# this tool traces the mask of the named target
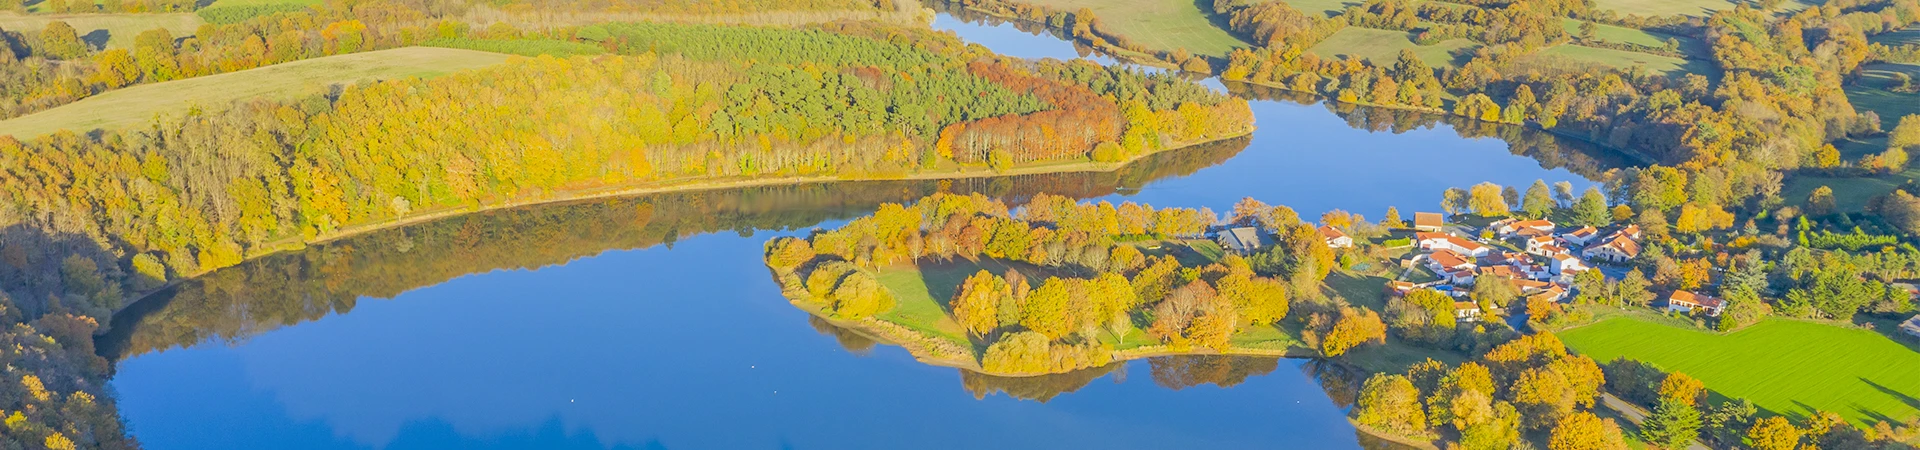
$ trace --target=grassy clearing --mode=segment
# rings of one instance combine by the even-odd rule
[[[1897,123],[1898,118],[1913,114],[1920,114],[1920,94],[1908,94],[1892,92],[1894,72],[1905,73],[1920,84],[1920,65],[1909,64],[1876,63],[1865,65],[1862,70],[1862,77],[1855,83],[1847,87],[1845,91],[1849,100],[1857,110],[1873,111],[1880,115],[1886,127],[1890,128]]]
[[[1209,12],[1201,10],[1195,2],[1187,0],[1134,0],[1122,2],[1103,0],[1032,0],[1033,4],[1070,11],[1088,8],[1100,19],[1105,29],[1156,50],[1170,50],[1183,48],[1195,54],[1223,56],[1231,49],[1250,45],[1215,24]]]
[[[1795,175],[1787,180],[1781,194],[1790,204],[1803,205],[1810,194],[1820,186],[1827,186],[1833,189],[1836,202],[1836,210],[1840,212],[1862,212],[1872,198],[1889,193],[1911,180],[1920,179],[1920,166],[1912,166],[1903,172],[1883,176],[1863,177],[1832,177],[1801,175]]]
[[[1290,6],[1303,12],[1310,13],[1319,12],[1328,17],[1330,17],[1345,10],[1347,6],[1357,6],[1363,4],[1363,1],[1345,0],[1282,0]]]
[[[1920,25],[1915,25],[1902,30],[1876,35],[1869,38],[1870,42],[1878,43],[1891,46],[1905,44],[1920,44]]]
[[[242,6],[261,5],[286,4],[308,6],[316,6],[324,3],[324,0],[217,0],[208,6],[209,8],[214,7]]]
[[[1564,58],[1575,61],[1593,63],[1622,68],[1636,66],[1642,67],[1654,72],[1676,75],[1692,72],[1703,73],[1708,69],[1703,62],[1646,53],[1573,45],[1569,44],[1555,46],[1538,52],[1539,56],[1553,58]]]
[[[1624,15],[1629,14],[1644,16],[1686,15],[1703,16],[1718,10],[1731,9],[1744,2],[1733,0],[1595,0],[1595,6],[1600,9],[1614,10]],[[1783,3],[1782,10],[1796,11],[1821,3],[1821,0],[1791,0]]]
[[[948,315],[945,305],[965,278],[976,272],[982,267],[960,259],[956,263],[920,266],[910,265],[901,265],[881,270],[878,275],[879,281],[895,295],[896,305],[893,309],[879,316],[883,320],[896,323],[918,331],[956,342],[966,348],[971,348],[972,344],[963,328]]]
[[[1453,54],[1457,50],[1468,49],[1478,46],[1474,42],[1464,39],[1453,39],[1424,47],[1413,42],[1408,32],[1355,27],[1347,27],[1337,32],[1310,49],[1314,53],[1325,56],[1365,59],[1378,64],[1392,65],[1402,49],[1411,49],[1424,61],[1433,66],[1455,66],[1459,59]]]
[[[283,99],[321,93],[333,85],[379,79],[434,76],[501,63],[510,55],[469,50],[425,47],[405,48],[310,59],[236,72],[132,87],[109,92],[56,108],[0,122],[0,133],[25,138],[49,133],[62,129],[80,130],[115,129],[144,123],[157,115],[174,114],[195,106],[218,107],[239,100],[260,97]]]
[[[1875,332],[1816,323],[1774,319],[1724,336],[1660,324],[1634,318],[1616,317],[1559,334],[1572,348],[1603,362],[1619,357],[1638,359],[1700,379],[1718,395],[1748,399],[1771,413],[1802,417],[1814,410],[1833,411],[1860,425],[1868,420],[1903,419],[1920,413],[1920,359],[1920,353]]]
[[[130,48],[138,33],[158,28],[166,28],[176,37],[192,35],[203,22],[199,17],[190,13],[67,14],[43,14],[23,15],[10,13],[0,13],[0,29],[26,33],[37,33],[49,23],[55,21],[63,21],[74,28],[92,46],[106,48]]]

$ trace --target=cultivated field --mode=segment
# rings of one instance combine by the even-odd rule
[[[63,21],[74,28],[88,42],[96,47],[128,48],[139,33],[157,28],[167,28],[176,38],[191,35],[203,23],[199,17],[190,13],[78,14],[23,15],[7,12],[0,14],[0,29],[25,33],[38,33],[51,21]]]
[[[1195,2],[1188,0],[1133,0],[1121,2],[1106,0],[1032,0],[1034,4],[1070,11],[1088,8],[1102,21],[1103,28],[1153,49],[1168,50],[1183,48],[1196,54],[1223,56],[1232,49],[1249,45],[1213,23],[1209,11],[1203,11]]]
[[[1392,65],[1402,49],[1412,49],[1422,60],[1435,67],[1454,66],[1457,59],[1452,52],[1477,46],[1474,42],[1464,39],[1452,39],[1428,46],[1418,45],[1411,40],[1409,32],[1355,27],[1347,27],[1333,34],[1309,50],[1323,56],[1341,56],[1370,60],[1379,64]]]
[[[1920,352],[1872,331],[1807,322],[1773,319],[1724,336],[1621,316],[1564,332],[1560,336],[1570,347],[1603,363],[1620,356],[1645,361],[1671,371],[1680,371],[1703,381],[1714,393],[1732,398],[1746,398],[1769,413],[1802,416],[1816,409],[1838,413],[1857,424],[1889,418],[1902,419],[1920,414],[1920,371]]]
[[[120,128],[144,123],[157,115],[172,114],[194,106],[217,107],[253,97],[290,98],[324,92],[329,86],[368,80],[437,75],[496,64],[507,60],[508,55],[470,50],[424,47],[410,47],[305,60],[236,72],[132,87],[109,92],[56,108],[0,122],[0,133],[23,138],[45,134],[62,129],[83,130]]]
[[[1743,2],[1735,0],[1595,0],[1595,6],[1600,9],[1614,10],[1624,15],[1629,14],[1644,16],[1659,16],[1680,14],[1703,16],[1714,11],[1733,8]],[[1818,0],[1789,0],[1783,4],[1782,9],[1796,11],[1821,2]]]

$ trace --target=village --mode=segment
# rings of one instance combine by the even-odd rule
[[[1642,234],[1637,225],[1625,225],[1604,230],[1591,226],[1565,228],[1545,219],[1503,219],[1478,227],[1448,222],[1442,213],[1415,212],[1405,244],[1409,251],[1398,261],[1403,275],[1387,282],[1385,295],[1402,296],[1417,289],[1431,289],[1454,298],[1455,318],[1466,323],[1504,314],[1503,305],[1482,305],[1469,298],[1476,283],[1508,283],[1523,301],[1570,302],[1574,297],[1575,276],[1594,269],[1616,279],[1624,275],[1624,266],[1640,255]],[[1658,306],[1671,313],[1717,317],[1725,310],[1725,300],[1681,289],[1664,296]],[[1250,225],[1219,229],[1214,239],[1224,250],[1245,255],[1259,250],[1267,238],[1264,231]],[[1323,225],[1317,228],[1328,246],[1338,251],[1355,248],[1356,240],[1338,228]],[[1920,337],[1920,316],[1903,327]]]

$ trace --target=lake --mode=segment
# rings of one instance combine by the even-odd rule
[[[1251,98],[1259,129],[1254,136],[1155,155],[1114,173],[1041,175],[949,181],[835,183],[644,196],[492,211],[357,236],[215,272],[128,307],[98,344],[118,370],[111,383],[132,431],[149,449],[793,448],[1378,448],[1344,420],[1345,390],[1321,386],[1331,370],[1309,360],[1227,357],[1158,358],[1042,378],[998,378],[919,364],[903,351],[826,325],[786,303],[760,258],[765,240],[840,224],[887,202],[907,201],[937,191],[980,192],[1018,201],[1041,191],[1084,198],[1227,210],[1242,196],[1292,206],[1309,218],[1336,207],[1377,218],[1390,205],[1409,213],[1437,210],[1442,189],[1489,181],[1523,187],[1537,178],[1586,186],[1617,158],[1535,132],[1406,113],[1327,105],[1314,98],[1210,81],[1210,85]],[[933,25],[1004,53],[1026,57],[1075,58],[1079,51],[1049,34],[942,13]]]

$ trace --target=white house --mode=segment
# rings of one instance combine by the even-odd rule
[[[1520,233],[1524,230],[1531,230],[1540,235],[1550,234],[1554,230],[1555,226],[1553,222],[1541,219],[1518,221],[1509,219],[1493,223],[1490,225],[1499,236],[1506,237],[1515,235]]]
[[[1443,249],[1453,251],[1467,256],[1478,257],[1486,256],[1492,250],[1488,247],[1451,234],[1428,232],[1416,233],[1416,242],[1422,250],[1435,251]]]
[[[1585,246],[1594,240],[1599,237],[1599,232],[1594,226],[1584,226],[1580,228],[1560,235],[1559,238],[1564,241],[1573,246]]]
[[[1588,258],[1619,263],[1623,263],[1631,260],[1639,254],[1641,249],[1638,243],[1624,235],[1616,234],[1603,242],[1585,249],[1582,253]]]
[[[1252,227],[1237,227],[1220,231],[1215,239],[1223,248],[1229,251],[1241,254],[1250,254],[1262,248],[1262,242],[1259,231]]]
[[[1323,236],[1327,245],[1331,248],[1349,248],[1354,246],[1354,240],[1345,233],[1335,228],[1324,225],[1318,228],[1319,233]]]
[[[1719,316],[1726,306],[1724,301],[1716,298],[1695,294],[1689,291],[1680,290],[1671,294],[1667,301],[1667,309],[1671,311],[1690,312],[1696,309],[1702,310],[1710,316]]]
[[[1551,258],[1549,265],[1552,273],[1557,275],[1577,272],[1589,269],[1580,259],[1568,254],[1560,254]]]
[[[1462,256],[1457,253],[1450,250],[1441,249],[1427,255],[1428,268],[1432,270],[1437,274],[1443,274],[1448,272],[1465,271],[1469,271],[1474,268],[1474,264],[1468,261]]]
[[[1454,304],[1455,312],[1455,316],[1457,320],[1470,322],[1479,320],[1483,313],[1477,302],[1465,301],[1456,301]]]
[[[1916,337],[1920,337],[1920,315],[1917,315],[1900,325],[1901,329],[1908,334]]]

